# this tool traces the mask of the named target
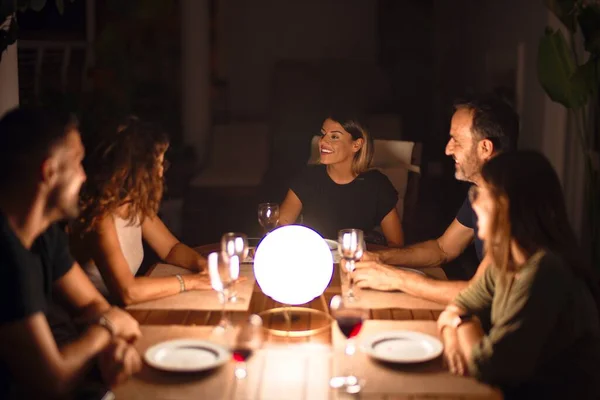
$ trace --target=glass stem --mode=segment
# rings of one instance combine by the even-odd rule
[[[348,286],[348,296],[353,298],[354,294],[354,281],[352,276],[352,272],[354,271],[355,266],[355,262],[353,259],[348,261],[346,268],[347,268]]]
[[[347,361],[347,371],[346,376],[353,376],[354,371],[353,360],[354,360],[353,356],[355,352],[355,347],[354,342],[351,338],[346,340],[345,353]]]
[[[229,323],[228,316],[226,310],[226,305],[228,300],[229,292],[228,290],[224,290],[222,293],[222,299],[221,297],[222,302],[221,317],[221,324],[224,325],[228,325]]]
[[[235,369],[234,373],[237,379],[245,379],[247,376],[247,369],[246,362],[244,361],[239,361],[241,362],[236,362]]]

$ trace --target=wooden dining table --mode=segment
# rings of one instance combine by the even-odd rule
[[[342,391],[329,388],[328,380],[346,362],[341,350],[343,339],[335,323],[328,314],[328,305],[332,297],[343,292],[345,284],[336,263],[330,284],[323,295],[302,306],[322,313],[300,314],[287,323],[277,316],[264,312],[283,306],[263,293],[255,282],[246,310],[231,311],[230,316],[234,327],[247,318],[249,314],[262,314],[265,328],[265,343],[261,351],[252,356],[248,364],[249,376],[243,381],[233,375],[233,361],[209,373],[179,375],[156,370],[145,364],[142,371],[126,383],[114,389],[116,398],[145,400],[150,398],[183,399],[193,398],[222,399],[339,399],[353,397]],[[441,357],[425,363],[414,365],[385,365],[361,354],[356,356],[367,383],[359,397],[371,399],[477,399],[502,398],[499,391],[469,378],[451,375]],[[436,321],[444,305],[415,298],[404,293],[381,293],[363,290],[359,294],[363,308],[368,309],[369,319],[358,337],[366,337],[379,331],[411,330],[437,336]],[[215,340],[213,328],[221,318],[221,309],[208,310],[173,308],[168,305],[174,300],[168,298],[154,304],[158,307],[127,310],[140,322],[143,336],[136,346],[142,355],[149,346],[166,340],[180,338],[193,338]],[[435,279],[447,279],[441,268],[424,268],[422,272]],[[316,333],[303,336],[281,335],[281,330],[289,329],[291,324],[294,331],[308,331],[319,328]],[[204,255],[219,249],[217,244],[211,244],[195,248]],[[147,271],[149,276],[158,273],[158,266]]]
[[[404,293],[384,293],[368,290],[362,290],[359,297],[365,300],[365,308],[369,308],[369,318],[380,320],[436,320],[443,309],[445,305],[413,297]],[[211,326],[218,323],[221,312],[219,308],[211,310],[198,310],[193,307],[186,309],[171,306],[177,297],[158,301],[155,307],[150,309],[133,307],[127,310],[141,325],[172,325]],[[260,313],[270,309],[284,306],[264,294],[260,289],[259,285],[255,283],[248,309],[244,311],[230,311],[231,318],[235,321],[245,318],[249,313]],[[334,269],[331,281],[323,295],[306,304],[300,306],[312,309],[327,312],[327,307],[332,297],[342,293],[342,284],[344,280],[339,272],[339,265],[334,263]],[[420,269],[427,275],[433,278],[443,280],[447,279],[443,269],[439,267]],[[300,342],[307,341],[325,343],[330,343],[330,335],[325,332],[324,336],[315,335],[294,340]],[[201,254],[205,256],[219,248],[219,244],[209,244],[194,248]],[[159,263],[148,270],[146,275],[152,276],[160,272],[154,269],[160,267]],[[310,319],[294,320],[294,324],[306,324],[309,328],[311,324]],[[266,325],[280,323],[276,317],[265,321]],[[367,249],[374,251],[385,247],[369,244]],[[367,302],[369,298],[375,298],[374,307],[369,307]],[[269,339],[279,341],[282,339],[274,336]],[[182,269],[180,273],[188,273]]]

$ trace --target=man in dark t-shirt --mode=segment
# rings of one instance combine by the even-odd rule
[[[467,197],[464,201],[456,216],[456,220],[465,227],[473,230],[473,242],[477,256],[477,257],[480,262],[483,258],[484,251],[483,246],[483,242],[478,236],[478,227],[477,223],[478,219],[476,214],[472,208],[470,199]]]
[[[477,218],[471,207],[471,203],[467,197],[456,217],[440,238],[399,249],[390,249],[375,253],[365,253],[362,261],[356,264],[355,280],[358,287],[369,288],[377,290],[401,290],[412,295],[447,304],[463,289],[468,285],[469,281],[439,281],[408,271],[397,269],[389,265],[399,265],[409,267],[427,267],[438,266],[454,259],[464,251],[469,244],[474,243],[480,263],[473,279],[480,276],[488,265],[488,261],[485,257],[483,244],[477,235]],[[481,183],[481,169],[485,162],[500,152],[508,151],[516,147],[519,127],[518,116],[510,106],[502,100],[492,95],[482,95],[456,101],[454,105],[455,111],[451,121],[450,136],[445,152],[455,160],[455,176],[458,180],[471,182],[476,185]]]
[[[107,385],[119,382],[140,368],[140,357],[130,343],[140,336],[139,325],[129,314],[108,304],[70,255],[65,234],[57,224],[59,220],[76,217],[78,213],[78,194],[85,177],[81,164],[84,153],[76,121],[67,114],[53,113],[38,108],[21,108],[10,111],[0,119],[0,186],[0,319],[0,398],[49,398],[64,397],[72,394],[93,365],[97,365]],[[55,300],[66,307],[79,324],[83,332],[71,342],[59,347],[54,339],[46,317],[50,300]]]

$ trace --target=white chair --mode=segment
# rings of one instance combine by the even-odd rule
[[[376,139],[374,142],[374,154],[372,167],[377,169],[387,176],[398,193],[398,198],[397,209],[402,221],[403,219],[405,207],[413,208],[416,204],[418,191],[418,178],[421,172],[420,168],[421,152],[422,147],[420,143],[406,141],[390,140],[380,140]],[[319,140],[320,136],[313,136],[311,143],[311,155],[308,161],[308,165],[314,165],[319,163]]]

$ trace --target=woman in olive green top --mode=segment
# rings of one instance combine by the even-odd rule
[[[560,183],[550,163],[540,153],[525,151],[498,155],[484,166],[482,173],[485,184],[479,187],[473,186],[470,191],[473,207],[478,217],[479,235],[494,262],[470,286],[461,292],[439,317],[438,325],[445,343],[445,356],[452,372],[470,375],[484,382],[500,387],[506,398],[575,399],[600,399],[600,299],[599,280],[595,272],[584,260],[568,221]],[[489,331],[485,332],[478,318],[492,322]]]

